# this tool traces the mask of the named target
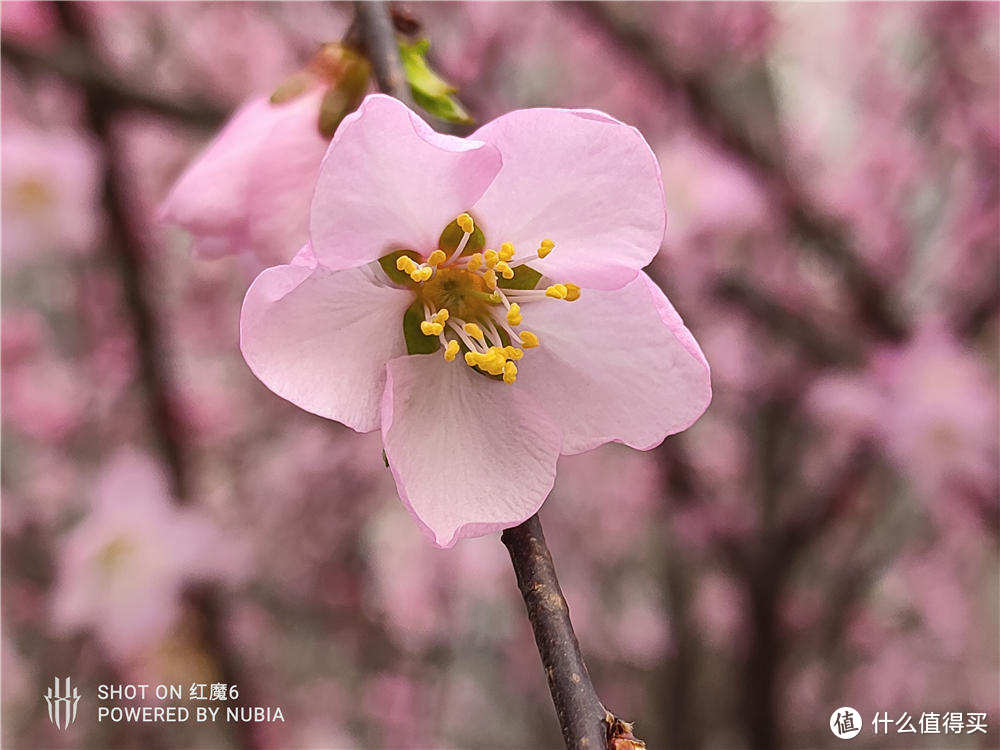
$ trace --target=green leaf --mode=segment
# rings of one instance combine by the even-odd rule
[[[450,256],[457,248],[465,232],[458,225],[456,220],[446,226],[439,238],[438,248]],[[482,251],[485,245],[485,236],[475,221],[475,228],[462,252],[462,257]]]
[[[527,290],[534,289],[541,278],[542,274],[526,265],[522,264],[517,266],[513,269],[515,276],[511,279],[498,278],[498,284],[499,288],[510,289]]]
[[[398,258],[405,255],[409,257],[418,263],[422,261],[419,254],[412,250],[403,249],[395,251],[378,259],[378,261],[383,270],[393,283],[404,286],[411,282],[409,275],[397,268],[396,263]]]
[[[418,299],[405,311],[403,319],[403,331],[408,353],[413,354],[429,354],[437,351],[440,347],[438,336],[428,336],[422,333],[419,325],[425,320],[422,302]]]
[[[429,113],[445,121],[463,124],[472,124],[475,122],[456,98],[452,94],[458,90],[432,70],[426,60],[426,54],[429,48],[429,42],[425,38],[412,44],[400,42],[399,47],[406,77],[416,103]]]

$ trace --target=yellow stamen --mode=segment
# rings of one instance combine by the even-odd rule
[[[459,350],[459,343],[455,340],[449,340],[446,348],[444,352],[444,358],[446,362],[450,362],[454,361]]]
[[[421,266],[410,272],[409,274],[412,280],[419,283],[429,280],[433,274],[433,269],[427,266]]]
[[[508,323],[514,326],[519,325],[522,321],[522,315],[520,311],[520,307],[518,303],[512,303],[507,312],[506,318]]]
[[[515,274],[512,268],[504,261],[498,261],[494,269],[499,272],[506,279],[513,279]]]
[[[476,323],[465,323],[464,328],[465,332],[474,338],[482,342],[486,339],[485,338],[482,330]]]
[[[475,271],[482,266],[483,262],[483,255],[477,252],[470,257],[467,262],[466,266],[469,271]]]
[[[489,301],[494,304],[500,304],[502,300],[500,295],[497,291],[489,295]]]
[[[565,285],[567,292],[565,300],[570,302],[579,299],[581,293],[581,289],[578,285],[571,283],[566,283]]]
[[[566,299],[568,291],[567,287],[562,284],[556,284],[551,286],[550,286],[545,290],[546,296],[562,300]]]
[[[491,249],[484,250],[483,256],[485,263],[488,268],[494,268],[499,260],[499,255],[495,251]]]
[[[500,259],[504,261],[510,261],[514,255],[514,247],[512,243],[508,242],[503,242],[498,254]]]
[[[426,259],[427,264],[435,267],[444,262],[447,258],[447,254],[439,249],[433,251]]]
[[[483,275],[488,288],[491,290],[495,290],[497,287],[497,277],[496,273],[492,268],[488,268]]]
[[[504,365],[503,376],[503,381],[507,384],[512,384],[516,381],[517,369],[516,365],[513,362],[509,361]]]
[[[418,265],[409,257],[405,255],[402,255],[397,258],[396,265],[397,270],[403,271],[409,274],[418,268]]]
[[[478,367],[482,371],[492,375],[503,375],[506,369],[507,359],[503,349],[493,346],[486,353],[472,352],[467,352],[465,356],[466,363],[470,366]]]
[[[536,347],[539,345],[539,339],[535,334],[529,331],[520,331],[519,334],[524,349],[528,349]]]
[[[474,222],[471,216],[467,213],[462,213],[456,218],[456,222],[462,230],[463,232],[471,234],[475,228]]]
[[[434,322],[439,324],[443,324],[450,318],[450,314],[447,308],[441,308],[433,317]]]
[[[524,355],[523,349],[516,348],[512,346],[505,346],[504,349],[504,353],[507,358],[513,360],[517,361],[521,359]]]
[[[423,334],[429,336],[435,336],[440,335],[443,331],[443,326],[439,323],[427,321],[421,321],[420,327]]]
[[[551,252],[554,247],[554,243],[549,239],[544,239],[541,243],[539,248],[537,254],[539,258],[544,258]]]

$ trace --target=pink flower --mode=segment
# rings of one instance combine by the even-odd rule
[[[161,207],[159,219],[181,226],[194,236],[196,251],[208,257],[248,252],[265,264],[287,262],[290,248],[298,247],[307,240],[309,199],[327,142],[321,135],[317,126],[323,90],[318,87],[288,102],[273,105],[267,97],[260,97],[245,104],[204,152],[183,174]]]
[[[284,82],[270,98],[256,98],[243,106],[204,153],[183,174],[161,207],[159,220],[177,224],[194,234],[196,250],[209,257],[247,252],[266,265],[288,262],[291,253],[308,239],[309,204],[319,167],[331,136],[344,115],[355,107],[369,87],[370,66],[363,57],[342,45],[333,43],[322,46],[307,67]]]
[[[130,658],[167,636],[180,614],[181,598],[186,585],[205,580],[235,580],[241,575],[242,551],[215,525],[197,516],[193,511],[176,509],[170,498],[165,476],[152,459],[142,454],[123,449],[102,471],[95,486],[93,506],[88,516],[71,531],[60,548],[59,573],[52,600],[54,626],[66,632],[90,627],[109,651]]]
[[[385,452],[401,498],[439,547],[518,524],[536,512],[553,485],[557,456],[582,452],[612,441],[647,450],[696,421],[711,398],[708,365],[694,339],[662,292],[640,270],[656,254],[666,225],[657,160],[638,131],[594,110],[523,109],[496,119],[465,140],[436,133],[396,99],[374,94],[340,125],[320,169],[310,216],[311,241],[290,264],[264,270],[248,291],[241,315],[241,348],[250,368],[272,391],[307,410],[365,432],[381,428]]]

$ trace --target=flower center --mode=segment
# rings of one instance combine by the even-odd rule
[[[490,313],[491,297],[486,282],[482,275],[470,271],[465,268],[446,267],[437,269],[430,279],[423,283],[418,284],[417,291],[418,298],[432,310],[446,309],[457,317],[469,320],[475,320]]]
[[[519,255],[511,243],[503,242],[499,251],[484,249],[485,239],[469,214],[465,212],[443,230],[438,248],[425,256],[414,251],[402,250],[379,259],[389,277],[413,288],[424,317],[419,324],[420,334],[437,340],[444,349],[444,359],[450,363],[463,351],[465,363],[485,374],[502,379],[507,385],[515,382],[518,369],[515,363],[524,357],[524,350],[539,346],[538,336],[522,327],[522,306],[555,300],[574,301],[580,297],[580,287],[570,283],[557,283],[540,290],[535,288],[542,275],[526,264],[529,259],[546,257],[554,249],[554,243],[546,238],[532,254]]]

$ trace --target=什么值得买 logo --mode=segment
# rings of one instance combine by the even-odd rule
[[[44,696],[47,704],[49,720],[59,729],[64,730],[76,720],[80,695],[76,687],[71,686],[70,677],[64,677],[61,684],[60,678],[55,677],[53,686],[48,688]]]

